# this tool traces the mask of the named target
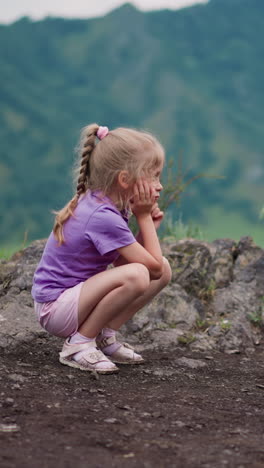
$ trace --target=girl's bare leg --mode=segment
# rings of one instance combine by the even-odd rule
[[[171,279],[171,269],[169,263],[167,259],[163,258],[164,264],[164,269],[163,274],[160,279],[151,281],[149,286],[142,295],[136,298],[133,302],[128,304],[122,311],[122,312],[115,316],[107,325],[107,327],[117,330],[125,323],[138,311],[148,303],[168,284]]]
[[[82,287],[79,300],[78,316],[80,325],[78,330],[81,334],[90,338],[97,336],[103,327],[104,327],[125,310],[132,303],[148,289],[150,282],[149,273],[147,269],[143,264],[133,263],[117,267],[100,273],[92,277],[85,281]]]

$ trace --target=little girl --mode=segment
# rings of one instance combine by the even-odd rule
[[[32,291],[37,316],[42,327],[53,335],[66,338],[59,359],[62,364],[88,371],[96,371],[100,373],[110,373],[118,371],[116,364],[138,364],[143,362],[143,358],[128,345],[116,341],[116,331],[165,287],[171,278],[171,271],[167,260],[163,257],[156,231],[164,217],[157,204],[162,188],[160,177],[164,162],[164,150],[155,137],[148,133],[127,128],[120,128],[110,131],[105,127],[93,124],[84,128],[81,134],[76,194],[62,210],[56,213],[54,228],[48,239],[40,262],[35,272]],[[132,211],[139,227],[139,234],[135,238],[128,226],[128,216]],[[114,268],[106,269],[112,263]]]

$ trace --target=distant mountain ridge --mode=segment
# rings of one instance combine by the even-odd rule
[[[86,20],[51,18],[34,22],[25,17],[10,25],[0,25],[0,105],[0,183],[1,243],[18,239],[28,230],[30,239],[47,236],[52,224],[51,210],[60,208],[72,194],[70,174],[73,161],[73,152],[81,127],[94,121],[110,127],[124,125],[150,129],[160,137],[166,148],[168,157],[176,158],[182,153],[184,169],[190,168],[190,175],[202,172],[226,177],[221,180],[201,179],[191,186],[181,202],[185,220],[206,221],[207,209],[222,206],[226,212],[237,212],[253,223],[263,202],[264,150],[263,128],[264,36],[263,26],[264,4],[261,0],[212,0],[208,3],[174,11],[163,10],[144,13],[127,3],[104,17]]]

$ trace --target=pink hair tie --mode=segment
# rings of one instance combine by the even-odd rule
[[[97,134],[98,139],[102,140],[109,132],[109,131],[108,127],[104,126],[100,126],[98,129]]]

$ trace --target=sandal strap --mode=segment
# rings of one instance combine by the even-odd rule
[[[130,345],[127,343],[125,342],[121,344],[123,345],[123,346],[134,351],[134,348]]]
[[[101,339],[99,341],[100,348],[104,348],[115,343],[116,341],[116,336],[114,335],[109,337],[104,337]]]
[[[81,357],[81,359],[84,359],[91,364],[95,364],[103,362],[107,362],[108,360],[104,354],[101,351],[97,350],[95,350],[97,351],[84,353]]]
[[[107,337],[105,337],[101,339],[97,342],[99,348],[102,349],[113,344],[117,342],[116,337],[114,334],[113,336]],[[124,342],[125,343],[117,343],[119,344],[119,348],[123,346],[134,351],[134,348],[130,345],[128,343]]]
[[[68,346],[63,349],[60,354],[61,357],[64,358],[69,357],[80,351],[88,350],[90,348],[95,348],[96,346],[95,340],[90,342],[75,344],[71,344],[67,342],[67,344]]]

